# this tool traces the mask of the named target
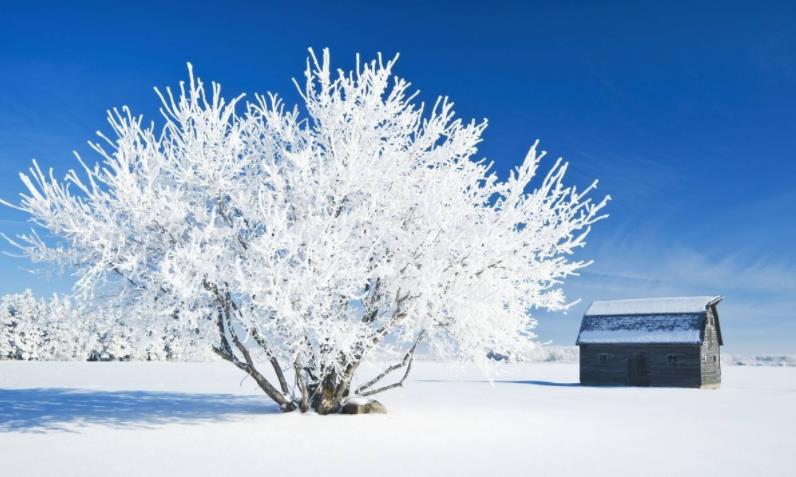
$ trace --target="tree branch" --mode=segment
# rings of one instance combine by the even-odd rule
[[[372,395],[386,391],[394,388],[401,387],[408,376],[411,370],[414,355],[412,355],[409,360],[406,369],[406,371],[400,381],[374,390],[364,392],[359,395],[363,397]]]
[[[246,369],[249,374],[266,394],[278,404],[283,411],[289,411],[295,409],[295,407],[291,400],[287,399],[286,395],[279,392],[256,368],[250,353],[246,347],[240,340],[227,318],[226,324],[234,345],[244,357],[246,364]]]
[[[282,368],[277,359],[273,354],[264,338],[255,330],[251,330],[250,333],[254,341],[258,343],[269,358],[269,361],[276,375],[283,393],[286,396],[290,394],[289,387]]]
[[[377,376],[368,382],[356,389],[354,393],[360,395],[365,396],[396,387],[401,386],[409,373],[417,345],[425,335],[425,330],[420,332],[413,345],[403,358],[402,362],[390,366]],[[391,373],[406,366],[407,370],[403,377],[398,383],[363,394],[363,392],[370,388]]]
[[[213,351],[224,359],[231,362],[251,376],[256,381],[258,385],[272,400],[278,404],[283,411],[291,411],[295,409],[295,405],[286,395],[281,393],[257,370],[251,355],[249,351],[239,338],[231,322],[230,318],[233,307],[237,309],[228,293],[222,294],[217,285],[204,281],[204,287],[215,294],[216,301],[219,305],[219,317],[217,323],[220,334],[221,348],[213,347]],[[245,363],[240,361],[236,356],[232,346],[230,346],[229,338],[244,358]]]

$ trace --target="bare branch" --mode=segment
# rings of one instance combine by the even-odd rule
[[[364,396],[372,394],[396,387],[401,386],[406,377],[408,376],[416,349],[418,344],[425,335],[425,331],[420,332],[413,345],[403,358],[402,362],[389,367],[377,376],[363,385],[356,389],[355,394]],[[389,374],[404,367],[406,366],[407,370],[402,379],[397,383],[377,390],[373,392],[363,393]]]
[[[287,398],[287,394],[282,394],[257,370],[250,352],[246,346],[242,343],[230,319],[233,308],[237,311],[237,307],[231,299],[229,293],[222,294],[217,285],[204,280],[204,287],[213,292],[219,307],[217,326],[219,330],[221,342],[221,348],[213,348],[214,352],[246,372],[255,380],[260,388],[285,411],[294,410],[296,406]],[[238,352],[243,356],[245,363],[240,361],[236,356],[229,342],[230,338]],[[283,390],[288,388],[285,383]]]
[[[270,348],[265,340],[256,330],[251,329],[250,334],[256,343],[258,343],[269,358],[269,361],[275,373],[280,384],[280,387],[282,391],[286,396],[290,394],[289,387],[282,368],[275,355],[273,355]],[[240,313],[239,309],[237,313]]]

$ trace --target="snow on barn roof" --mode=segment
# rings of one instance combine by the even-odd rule
[[[704,318],[704,314],[655,315],[597,316],[584,316],[577,342],[577,344],[641,343],[672,343],[695,344],[701,343]]]
[[[590,305],[585,314],[587,316],[604,316],[650,314],[676,314],[705,313],[707,306],[717,303],[721,300],[721,296],[697,296],[693,297],[674,297],[631,299],[604,301],[595,301]]]
[[[603,301],[593,302],[584,315],[576,344],[643,343],[660,343],[701,344],[704,337],[705,320],[707,307],[716,304],[722,299],[718,296],[700,296],[698,297],[681,297]]]

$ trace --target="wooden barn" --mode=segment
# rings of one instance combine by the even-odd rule
[[[580,382],[586,385],[618,385],[684,387],[718,387],[721,381],[720,348],[723,344],[719,319],[716,307],[722,297],[714,296],[594,301],[585,312],[576,343],[580,349]]]

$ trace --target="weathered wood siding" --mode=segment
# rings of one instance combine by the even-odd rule
[[[681,387],[701,387],[701,349],[699,345],[662,344],[585,344],[580,346],[580,382],[586,385],[639,385]]]
[[[721,381],[720,354],[720,348],[717,330],[717,316],[714,307],[710,306],[707,311],[704,340],[700,348],[701,364],[701,377],[703,385],[713,386],[718,385]]]

